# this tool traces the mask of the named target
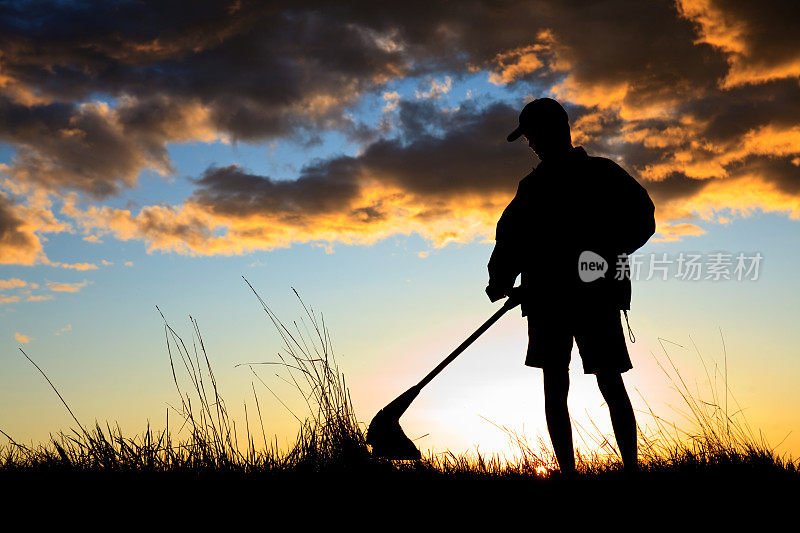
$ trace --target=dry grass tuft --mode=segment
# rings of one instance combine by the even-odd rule
[[[556,461],[548,444],[540,437],[534,446],[524,436],[502,427],[516,450],[512,457],[444,454],[429,455],[418,462],[389,462],[372,457],[366,444],[365,427],[356,417],[345,378],[336,361],[324,317],[306,305],[295,291],[304,316],[288,325],[279,318],[245,279],[284,343],[276,361],[242,364],[272,393],[255,369],[259,365],[278,365],[304,398],[307,410],[302,416],[291,411],[301,425],[295,443],[287,452],[268,442],[255,387],[253,391],[259,425],[245,409],[245,429],[240,428],[244,446],[221,393],[196,320],[190,317],[193,340],[188,345],[164,318],[165,340],[179,403],[167,410],[167,428],[158,432],[148,426],[140,436],[127,437],[118,426],[96,424],[88,430],[73,416],[78,428],[52,435],[49,442],[28,448],[4,433],[9,443],[0,447],[0,472],[38,472],[235,473],[239,474],[323,472],[357,474],[395,473],[449,479],[544,479],[554,476]],[[662,341],[666,363],[658,362],[685,403],[677,412],[684,420],[680,426],[666,421],[649,409],[637,417],[652,425],[640,425],[639,442],[641,467],[644,473],[702,473],[706,472],[778,474],[798,481],[798,465],[790,458],[780,456],[748,426],[740,407],[729,413],[730,388],[716,363],[711,372],[701,356],[709,383],[721,383],[725,390],[709,389],[710,398],[703,398],[683,380]],[[579,426],[575,428],[582,442],[593,442],[596,451],[576,457],[578,470],[585,478],[599,478],[622,470],[613,438]],[[31,359],[70,412],[69,407],[42,370]],[[188,435],[176,441],[172,435]]]

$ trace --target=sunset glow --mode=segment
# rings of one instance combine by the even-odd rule
[[[505,142],[525,103],[545,95],[560,100],[569,114],[573,144],[617,162],[647,189],[656,206],[657,233],[639,252],[642,258],[716,253],[764,256],[758,280],[712,279],[643,278],[633,283],[631,371],[624,375],[644,432],[650,410],[681,424],[681,401],[659,365],[670,360],[701,395],[730,391],[714,398],[738,406],[779,452],[800,455],[800,332],[795,325],[800,315],[800,37],[796,4],[710,0],[577,2],[474,2],[447,3],[201,2],[183,10],[168,2],[18,2],[0,10],[0,413],[0,429],[20,442],[37,442],[74,422],[18,347],[44,369],[82,421],[117,421],[132,433],[166,423],[165,413],[175,397],[159,308],[173,327],[192,339],[189,315],[197,319],[233,417],[244,420],[244,403],[252,417],[255,387],[267,430],[283,446],[293,439],[304,399],[267,365],[253,367],[263,383],[242,363],[275,361],[279,339],[242,277],[290,324],[302,311],[291,288],[324,317],[359,416],[366,423],[386,403],[415,383],[498,308],[484,294],[496,223],[524,176],[539,163],[525,141]],[[545,434],[541,371],[522,366],[527,342],[525,320],[513,310],[426,388],[402,421],[407,434],[424,450],[516,454],[512,432],[534,443]],[[582,450],[607,449],[587,435],[612,431],[595,379],[582,373],[577,349],[573,349],[570,403]]]

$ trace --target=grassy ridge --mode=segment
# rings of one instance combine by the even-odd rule
[[[51,441],[31,448],[6,435],[9,444],[0,446],[0,474],[27,473],[96,473],[171,474],[197,476],[231,475],[236,476],[332,475],[393,476],[398,479],[520,480],[542,482],[558,477],[550,449],[541,439],[533,446],[524,437],[506,430],[518,453],[513,460],[477,455],[430,455],[417,463],[393,463],[372,457],[366,444],[365,425],[356,418],[343,372],[338,367],[323,317],[301,302],[305,316],[289,325],[281,321],[251,286],[250,287],[284,343],[276,362],[266,363],[280,366],[304,397],[308,411],[301,416],[292,412],[301,424],[296,441],[288,450],[282,452],[268,440],[254,388],[256,413],[245,411],[245,428],[237,428],[220,393],[196,320],[191,319],[194,340],[188,345],[164,319],[166,345],[179,402],[170,409],[166,429],[157,432],[148,426],[141,435],[125,436],[118,426],[103,425],[86,428],[73,415],[77,428],[51,436]],[[652,428],[640,430],[639,445],[642,476],[702,476],[707,474],[740,479],[754,476],[798,484],[798,463],[779,455],[743,421],[740,410],[730,415],[727,410],[727,390],[724,407],[715,393],[710,402],[694,397],[667,355],[668,364],[662,367],[686,402],[681,412],[688,422],[682,431],[649,411]],[[595,436],[598,452],[576,458],[582,480],[617,479],[621,466],[610,440]],[[187,433],[177,441],[172,435]]]

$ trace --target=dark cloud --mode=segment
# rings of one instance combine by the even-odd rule
[[[800,4],[788,1],[762,2],[751,0],[679,0],[677,4],[683,14],[695,23],[703,41],[726,51],[731,68],[723,80],[726,86],[761,82],[766,80],[800,76],[800,36],[796,29],[796,21],[800,15]]]
[[[25,221],[15,212],[13,202],[0,192],[0,264],[32,264],[41,257],[41,243],[32,231],[26,227]]]
[[[235,165],[207,169],[189,201],[204,213],[144,207],[141,217],[125,223],[148,235],[167,234],[187,240],[195,252],[214,235],[203,215],[208,213],[231,218],[269,214],[288,226],[313,224],[317,215],[342,217],[327,221],[330,236],[351,223],[383,226],[386,232],[402,216],[435,223],[486,196],[485,213],[493,212],[530,167],[528,151],[503,140],[516,121],[519,106],[499,103],[483,107],[468,99],[453,111],[434,101],[400,102],[394,132],[385,120],[372,130],[348,114],[365,94],[380,94],[389,80],[413,76],[464,76],[481,69],[492,82],[540,95],[550,88],[566,105],[581,143],[591,152],[616,158],[674,213],[690,213],[693,198],[728,178],[751,173],[788,195],[795,194],[800,150],[800,55],[794,3],[729,0],[610,0],[602,2],[521,1],[405,2],[350,2],[148,1],[3,3],[0,12],[0,140],[13,146],[16,158],[4,171],[22,188],[71,189],[102,198],[134,185],[142,169],[172,173],[166,146],[175,142],[224,138],[253,142],[279,137],[314,142],[323,131],[335,129],[363,144],[357,156],[336,157],[309,163],[293,181],[255,175]],[[252,239],[259,229],[241,226],[239,235]],[[270,243],[291,240],[274,234]],[[219,249],[238,249],[227,241]]]
[[[276,180],[247,173],[235,166],[208,169],[198,181],[199,186],[192,200],[208,207],[217,213],[246,217],[254,213],[265,213],[298,219],[345,210],[368,187],[393,187],[431,202],[467,195],[496,194],[512,195],[519,180],[531,170],[531,154],[520,146],[507,143],[504,136],[515,126],[518,111],[504,104],[494,104],[483,110],[469,104],[456,111],[441,110],[429,103],[401,102],[400,107],[401,131],[396,138],[379,140],[371,144],[357,157],[337,157],[304,167],[297,180]],[[437,126],[445,131],[438,136],[419,126],[423,124]],[[374,208],[370,211],[359,210],[359,215],[371,219],[380,218]]]
[[[623,84],[628,87],[624,100],[630,105],[639,107],[696,95],[700,92],[709,90],[726,71],[727,65],[724,55],[707,45],[698,45],[692,24],[676,15],[674,1],[639,2],[634,0],[619,0],[607,2],[564,2],[555,7],[549,22],[562,51],[563,59],[569,63],[569,74],[582,86]]]
[[[787,195],[800,196],[800,158],[795,156],[787,157],[751,157],[731,169],[732,175],[757,175],[764,178],[768,182],[776,185],[779,190]]]
[[[125,104],[115,110],[101,104],[80,105],[65,103],[25,106],[0,99],[0,139],[13,145],[16,152],[9,174],[20,183],[52,189],[75,189],[87,192],[99,198],[117,192],[121,187],[135,185],[139,172],[146,166],[168,173],[171,169],[165,143],[171,137],[165,135],[161,128],[152,126],[160,119],[152,115],[147,128],[135,123],[126,123],[124,115],[129,106]]]
[[[748,55],[761,58],[766,62],[777,64],[787,60],[797,58],[800,51],[800,35],[797,30],[797,21],[800,17],[800,5],[796,2],[763,2],[736,0],[714,0],[713,4],[740,23],[744,25],[743,37],[748,45]]]
[[[320,167],[306,167],[297,180],[274,180],[267,177],[250,174],[235,165],[208,169],[197,182],[200,186],[194,195],[194,201],[211,207],[214,211],[246,217],[255,212],[278,214],[289,219],[299,219],[303,217],[338,211],[357,195],[359,188],[357,182],[358,162],[352,158],[341,158],[327,163]]]
[[[50,2],[7,4],[0,18],[0,44],[3,75],[14,81],[10,86],[28,97],[76,103],[98,94],[133,97],[138,103],[125,111],[137,125],[163,130],[162,110],[185,107],[187,101],[208,109],[209,126],[236,139],[251,140],[290,135],[299,128],[347,128],[349,123],[342,113],[356,98],[394,76],[444,70],[463,75],[470,66],[497,68],[496,56],[540,42],[537,53],[544,67],[519,75],[519,81],[530,82],[532,73],[553,81],[569,72],[573,86],[606,86],[623,83],[629,87],[625,99],[630,105],[642,106],[707,90],[727,69],[725,55],[708,45],[697,45],[694,24],[678,14],[672,1],[648,2],[625,0],[583,3],[475,0],[460,2],[456,10],[451,4],[432,2],[375,3],[357,1],[338,6],[327,2],[193,2],[189,10],[184,2],[162,1],[83,3]],[[157,140],[145,149],[158,151],[172,138],[154,133]],[[122,153],[119,166],[128,169],[131,160]]]
[[[15,146],[17,155],[13,169],[16,180],[52,187],[78,189],[102,197],[134,184],[140,170],[150,167],[165,173],[171,170],[165,144],[185,140],[209,140],[219,135],[246,141],[291,135],[299,129],[352,128],[355,134],[365,137],[342,112],[364,92],[403,70],[401,53],[380,41],[381,35],[345,19],[338,19],[318,11],[257,2],[192,2],[151,2],[66,3],[56,2],[4,4],[0,17],[0,95],[0,139]],[[99,96],[111,99],[109,112],[83,102]]]
[[[743,86],[721,92],[687,103],[684,109],[704,121],[709,122],[703,133],[716,140],[726,140],[740,137],[749,131],[767,125],[779,127],[790,127],[800,123],[800,86],[797,79],[784,79],[768,82],[764,84]]]
[[[308,226],[321,216],[341,215],[367,224],[383,220],[385,206],[380,204],[352,209],[365,192],[377,186],[400,190],[406,197],[417,198],[416,203],[425,206],[413,215],[422,220],[434,220],[452,217],[467,197],[511,198],[519,181],[538,161],[523,143],[507,143],[504,136],[515,126],[518,110],[501,102],[482,107],[469,103],[453,112],[439,108],[430,102],[400,102],[401,125],[396,137],[372,142],[358,157],[338,157],[318,162],[303,169],[297,180],[277,180],[250,174],[235,166],[209,169],[198,181],[199,187],[191,200],[214,214],[246,219],[254,215],[277,218],[284,223]],[[638,174],[634,156],[622,164],[646,185],[656,203],[664,205],[689,201],[711,181],[691,178],[680,172],[673,172],[659,181],[643,181]],[[631,156],[636,153],[632,144],[621,153]],[[497,209],[496,203],[487,200],[486,210]],[[592,155],[603,155],[602,151],[587,147]]]
[[[150,2],[108,2],[84,8],[79,4],[43,3],[31,12],[6,13],[0,24],[0,45],[3,49],[3,73],[43,97],[65,101],[79,101],[99,92],[113,96],[132,95],[141,100],[166,95],[172,98],[196,100],[211,108],[216,127],[241,139],[255,139],[285,134],[304,121],[313,123],[334,117],[343,105],[377,80],[401,69],[399,53],[383,48],[373,35],[352,23],[311,9],[289,9],[279,3],[241,2],[192,2]]]
[[[631,98],[645,99],[709,81],[724,73],[725,60],[697,52],[691,23],[678,17],[671,2],[606,1],[600,6],[593,3],[465,1],[457,6],[433,2],[408,2],[378,5],[373,2],[354,2],[339,6],[326,2],[196,2],[187,10],[185,2],[155,2],[47,3],[6,8],[0,20],[3,73],[40,96],[63,101],[81,101],[94,94],[132,95],[141,100],[157,95],[196,100],[211,108],[216,127],[241,139],[257,139],[286,134],[309,122],[336,124],[342,110],[353,98],[391,76],[445,69],[462,74],[470,64],[489,68],[498,54],[540,41],[540,31],[551,30],[572,75],[582,83],[624,81],[632,84]],[[554,54],[543,50],[544,60]]]
[[[589,132],[585,144],[592,151],[621,160],[631,171],[640,175],[666,198],[684,194],[694,194],[702,189],[702,180],[709,178],[721,179],[741,174],[743,168],[764,168],[765,172],[757,174],[765,181],[774,183],[787,192],[785,185],[793,183],[797,178],[798,166],[786,163],[796,159],[800,152],[800,86],[795,79],[779,79],[753,85],[745,85],[714,91],[674,104],[668,116],[625,121],[612,111],[600,112],[590,127],[583,127]],[[578,120],[593,114],[581,107],[577,114]],[[657,179],[651,174],[652,168],[660,168]],[[676,159],[685,160],[685,165],[680,164]],[[785,164],[773,164],[778,159]]]
[[[690,178],[679,172],[674,172],[662,180],[645,183],[648,192],[653,199],[655,204],[657,205],[684,199],[688,199],[699,192],[708,185],[709,180],[700,180]]]
[[[467,102],[456,112],[439,109],[428,103],[413,103],[403,102],[400,114],[403,126],[412,125],[403,132],[404,143],[399,140],[384,140],[370,145],[359,158],[367,172],[412,193],[432,197],[446,197],[451,195],[493,193],[499,192],[513,193],[519,180],[530,171],[533,162],[530,151],[509,143],[505,139],[509,131],[516,127],[519,110],[498,102],[482,110]],[[419,128],[419,124],[437,125],[445,132],[440,136]]]

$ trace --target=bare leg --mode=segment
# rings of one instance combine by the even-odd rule
[[[545,411],[548,429],[560,469],[565,474],[572,474],[575,470],[575,465],[571,425],[567,403],[569,384],[569,375],[567,370],[560,369],[556,370],[550,369],[544,369],[544,378]]]
[[[601,392],[608,406],[615,436],[622,458],[624,466],[626,471],[634,472],[638,469],[636,424],[634,412],[621,375],[617,372],[607,374],[597,374],[597,381]]]

